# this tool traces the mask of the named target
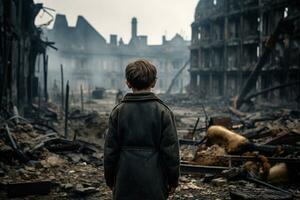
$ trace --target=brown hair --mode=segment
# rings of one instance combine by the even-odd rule
[[[148,61],[143,59],[140,59],[128,64],[125,71],[126,79],[130,84],[133,88],[140,90],[142,89],[146,89],[152,86],[156,79],[157,71],[155,66]]]

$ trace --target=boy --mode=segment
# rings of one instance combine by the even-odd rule
[[[114,108],[110,116],[109,123],[109,128],[105,143],[104,156],[104,168],[106,183],[113,191],[113,199],[120,200],[161,200],[166,199],[170,193],[173,193],[178,185],[179,171],[179,149],[176,129],[173,114],[163,102],[150,91],[155,86],[157,72],[155,66],[145,60],[138,60],[128,64],[125,71],[126,75],[126,84],[134,92],[126,94],[121,103]]]

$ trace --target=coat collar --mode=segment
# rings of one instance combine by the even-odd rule
[[[150,92],[145,92],[143,93],[127,93],[124,97],[122,101],[123,102],[129,102],[146,101],[154,101],[152,100],[160,101],[160,100],[154,93]]]

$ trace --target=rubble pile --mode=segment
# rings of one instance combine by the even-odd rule
[[[198,94],[194,93],[183,93],[185,94],[179,93],[181,94],[174,94],[170,95],[162,94],[157,95],[164,101],[167,102],[167,105],[179,107],[191,107],[196,106],[198,107],[202,105],[206,105],[211,108],[215,111],[220,110],[224,110],[228,104],[229,100],[229,99],[218,97],[213,97],[205,98],[202,96]]]
[[[171,199],[201,199],[230,199],[229,193],[228,190],[228,186],[225,184],[214,185],[205,183],[202,181],[203,179],[196,178],[191,176],[181,176],[180,179],[180,183],[179,187],[176,192]]]
[[[70,120],[70,126],[74,132],[76,132],[78,136],[88,137],[103,138],[106,130],[108,127],[108,121],[109,115],[106,113],[100,115],[98,112],[93,111],[88,113],[84,112],[81,112],[80,110],[76,110],[72,112],[71,113],[69,118]]]
[[[213,145],[205,149],[204,150],[203,146],[199,146],[195,155],[194,161],[198,164],[203,165],[213,166],[217,165],[222,166],[222,165],[226,165],[227,163],[220,159],[219,160],[219,156],[222,156],[227,154],[224,148],[223,148],[216,144]]]
[[[230,197],[234,199],[285,199],[298,198],[300,189],[299,185],[300,149],[300,118],[299,111],[286,109],[279,109],[276,111],[268,109],[266,110],[257,110],[251,113],[244,113],[231,115],[232,122],[223,123],[228,119],[218,120],[211,119],[206,131],[200,128],[193,134],[202,136],[198,141],[193,137],[189,140],[185,139],[181,139],[182,171],[189,174],[214,174],[208,183],[221,182],[217,179],[220,177],[226,181],[231,181],[227,184]],[[247,182],[246,187],[232,186],[238,180]],[[254,186],[248,187],[248,183]],[[226,167],[225,170],[219,167]],[[200,185],[205,183],[202,181]]]
[[[100,197],[104,199],[110,199],[111,195],[104,183],[103,167],[103,147],[98,144],[93,144],[73,137],[73,141],[63,137],[60,133],[61,126],[60,113],[56,110],[52,108],[36,107],[30,120],[17,116],[12,117],[7,120],[1,118],[0,127],[0,198],[13,197],[20,197],[27,196],[34,199],[36,195],[49,195],[53,198],[76,198],[88,196],[92,199],[99,199]],[[76,123],[71,120],[76,120],[78,130],[85,134],[89,131],[95,130],[98,137],[102,137],[103,133],[107,126],[107,122],[96,113],[78,114],[72,113],[69,124]],[[38,117],[40,120],[33,120]]]
[[[258,143],[265,144],[283,144],[296,145],[300,140],[299,136],[300,130],[300,111],[289,110],[285,109],[286,110],[282,110],[275,112],[258,112],[246,115],[245,117],[241,118],[241,122],[244,124],[247,129],[243,133],[244,136]],[[286,141],[287,137],[294,137],[295,140],[291,139]],[[277,140],[283,140],[280,142]]]
[[[181,172],[180,185],[171,199],[288,199],[300,197],[299,180],[299,122],[300,116],[298,111],[285,109],[269,110],[257,110],[251,113],[239,112],[240,115],[234,114],[226,107],[215,111],[215,105],[208,105],[204,107],[192,105],[189,109],[176,105],[173,109],[176,118],[181,147]],[[12,117],[0,118],[0,179],[1,185],[0,198],[13,197],[27,197],[31,199],[38,199],[42,195],[48,195],[52,198],[63,199],[78,198],[99,199],[112,199],[112,191],[105,185],[103,170],[103,144],[109,116],[107,112],[102,113],[72,108],[69,115],[68,127],[69,137],[64,138],[64,115],[61,110],[48,103],[44,105],[35,106],[32,113],[26,119],[16,114]],[[212,116],[212,114],[223,114],[224,116]]]

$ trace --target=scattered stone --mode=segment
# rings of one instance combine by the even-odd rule
[[[227,182],[227,180],[221,177],[219,178],[213,179],[211,182],[212,184],[216,186],[220,186],[226,184]]]
[[[60,185],[65,189],[68,190],[72,188],[73,188],[73,184],[69,183],[65,184]]]
[[[65,162],[64,160],[55,155],[49,157],[45,160],[41,161],[41,163],[44,167],[48,168],[46,167],[58,167],[64,164]]]
[[[77,184],[75,188],[74,192],[77,193],[81,195],[86,195],[94,193],[99,192],[95,187],[85,187],[81,184]]]

